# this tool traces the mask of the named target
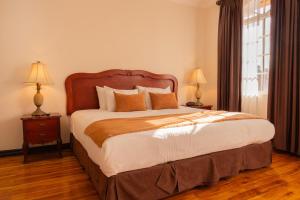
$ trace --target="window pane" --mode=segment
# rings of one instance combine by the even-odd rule
[[[257,52],[256,56],[262,55],[263,53],[263,38],[260,38],[257,42],[257,46],[256,50],[253,50]]]
[[[269,12],[271,9],[271,5],[266,5],[265,8],[265,12]]]
[[[265,70],[268,70],[270,66],[270,55],[266,55],[264,58],[264,66]]]
[[[269,16],[267,19],[266,17],[265,24],[265,33],[266,35],[270,35],[271,22],[271,18]]]
[[[269,54],[270,50],[270,36],[266,36],[268,37],[265,37],[265,54]]]

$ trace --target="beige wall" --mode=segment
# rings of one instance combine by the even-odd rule
[[[192,97],[189,93],[191,89],[186,85],[186,81],[192,68],[196,65],[197,60],[205,61],[200,55],[196,55],[196,50],[203,47],[197,47],[197,34],[204,36],[204,29],[198,33],[197,28],[198,13],[203,11],[194,7],[177,4],[167,0],[91,0],[87,1],[79,0],[0,0],[0,90],[1,94],[0,103],[0,150],[21,148],[22,142],[22,127],[19,119],[22,114],[29,113],[34,110],[32,100],[35,90],[33,86],[27,86],[22,83],[26,78],[32,62],[38,60],[42,61],[48,65],[48,69],[54,81],[54,85],[44,87],[42,91],[45,98],[43,110],[65,114],[65,101],[64,80],[70,74],[77,72],[97,72],[111,68],[134,69],[141,69],[151,71],[155,73],[172,73],[179,79],[180,88],[179,93],[181,103]],[[63,141],[68,142],[68,119],[64,114],[63,121]],[[214,81],[212,72],[205,69],[209,82]],[[205,45],[204,41],[199,45]]]
[[[210,104],[214,105],[215,110],[217,106],[217,52],[218,30],[219,6],[214,4],[209,7],[200,10],[198,17],[197,25],[197,30],[204,29],[204,33],[199,30],[197,36],[200,36],[201,32],[202,34],[200,39],[198,38],[198,43],[197,58],[203,58],[203,60],[198,60],[198,65],[202,68],[204,73],[207,80],[207,84],[203,86],[203,103]]]

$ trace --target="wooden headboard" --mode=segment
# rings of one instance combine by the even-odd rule
[[[71,75],[66,79],[65,83],[67,98],[67,114],[70,115],[74,112],[78,110],[91,109],[99,109],[99,103],[96,90],[96,86],[106,86],[111,87],[117,89],[134,89],[138,85],[148,87],[153,87],[164,88],[170,86],[172,91],[176,93],[178,88],[178,83],[176,77],[169,75],[164,75],[151,73],[146,71],[138,70],[124,70],[114,69],[96,73],[76,73]]]

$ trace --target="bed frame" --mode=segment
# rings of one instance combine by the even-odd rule
[[[125,172],[109,177],[105,176],[97,164],[92,161],[83,147],[74,137],[71,137],[71,142],[74,153],[90,178],[99,195],[100,199],[111,200],[131,200],[138,199],[149,200],[165,198],[199,186],[216,184],[222,178],[233,176],[244,170],[263,168],[270,165],[272,161],[272,149],[271,142],[267,142],[263,144],[255,144],[240,148],[209,154],[187,159],[170,162],[147,168]],[[177,92],[178,86],[177,79],[171,75],[161,75],[139,70],[110,70],[98,73],[78,73],[70,75],[65,82],[67,97],[67,114],[69,115],[78,110],[99,108],[96,90],[95,86],[107,86],[119,89],[132,89],[137,85],[163,88],[170,86],[173,92]]]

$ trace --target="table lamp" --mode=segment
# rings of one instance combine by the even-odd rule
[[[52,82],[48,73],[44,65],[40,61],[36,61],[38,62],[32,64],[31,69],[30,75],[25,83],[36,84],[37,93],[35,94],[34,99],[34,103],[37,108],[36,109],[32,114],[32,116],[39,116],[48,115],[46,112],[42,111],[40,107],[42,106],[43,102],[43,96],[40,91],[41,89],[41,85],[45,85],[52,84]]]
[[[199,106],[203,105],[200,100],[202,96],[202,93],[200,89],[200,85],[202,84],[206,84],[207,82],[207,81],[201,69],[199,68],[198,68],[194,70],[193,75],[193,84],[194,82],[197,86],[197,89],[195,94],[196,100],[197,98],[196,105],[201,105]]]

